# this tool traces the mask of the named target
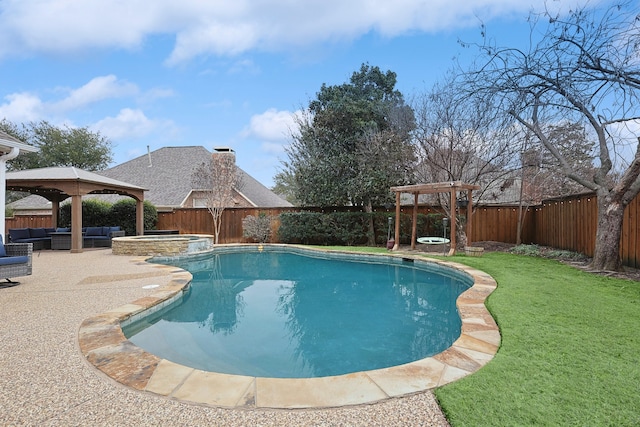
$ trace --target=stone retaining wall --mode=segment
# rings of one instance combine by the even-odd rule
[[[112,254],[119,255],[148,256],[167,255],[165,256],[177,255],[188,252],[189,239],[184,238],[168,239],[138,240],[134,240],[122,241],[115,237],[112,241]]]

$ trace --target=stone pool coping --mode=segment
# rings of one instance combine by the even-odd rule
[[[365,404],[426,391],[462,378],[478,370],[492,359],[500,346],[501,338],[497,324],[484,305],[485,300],[497,286],[495,280],[486,273],[461,264],[404,253],[370,255],[398,257],[434,263],[464,272],[473,278],[474,284],[459,296],[456,302],[462,321],[462,333],[450,348],[434,356],[398,366],[343,375],[317,378],[293,379],[267,378],[224,374],[199,370],[174,363],[151,354],[132,344],[123,334],[120,323],[153,307],[157,308],[169,303],[186,289],[192,278],[191,274],[181,268],[165,266],[172,275],[170,282],[147,296],[117,308],[84,320],[80,326],[78,337],[80,349],[88,362],[114,380],[128,387],[182,401],[227,408],[321,408]],[[133,261],[146,262],[147,256]],[[341,251],[316,250],[334,253]]]

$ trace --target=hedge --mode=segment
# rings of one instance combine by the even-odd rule
[[[135,226],[136,218],[136,201],[130,198],[121,200],[113,204],[105,201],[93,199],[82,200],[82,227],[101,226],[119,226],[124,230],[126,235],[136,235],[136,230]],[[155,229],[158,217],[157,210],[154,205],[147,201],[144,201],[144,229]],[[60,213],[57,226],[62,227],[71,227],[71,203],[65,203],[60,206]]]
[[[368,228],[369,220],[373,217],[374,227],[374,240],[377,244],[386,245],[389,229],[388,217],[392,217],[391,232],[391,237],[394,238],[395,228],[395,215],[383,212],[377,213],[351,212],[331,212],[327,213],[311,212],[288,212],[280,214],[280,226],[278,232],[278,240],[283,243],[291,243],[321,245],[362,245],[368,242]],[[418,214],[417,221],[417,236],[442,236],[441,214]],[[408,214],[401,214],[400,221],[400,244],[409,244],[411,237],[411,226],[412,216]]]

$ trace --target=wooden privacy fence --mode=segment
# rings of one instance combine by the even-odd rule
[[[8,229],[21,228],[47,228],[52,226],[52,220],[51,215],[17,215],[10,218],[5,218],[5,230],[8,234]]]
[[[473,214],[473,230],[472,241],[480,241],[491,240],[512,243],[516,243],[518,206],[479,206]],[[278,216],[284,212],[298,212],[302,211],[317,212],[336,212],[361,211],[360,208],[341,207],[329,208],[297,208],[227,208],[223,213],[220,237],[220,243],[235,243],[248,241],[243,238],[242,220],[249,215],[256,216],[262,214],[268,215],[274,218],[272,226],[273,235],[272,242],[277,242],[277,231],[280,226]],[[212,217],[206,208],[185,208],[167,212],[158,212],[157,228],[163,230],[178,230],[183,234],[214,234]],[[11,228],[40,227],[51,227],[51,215],[18,215],[6,219],[6,230]],[[533,209],[529,208],[525,218],[522,241],[527,244],[535,241],[535,224],[532,213]],[[442,210],[436,207],[426,206],[419,206],[419,214],[442,214]],[[387,209],[379,208],[374,211],[386,213],[393,218],[396,210],[392,207]],[[402,213],[410,216],[412,212],[412,206],[406,206],[401,209]]]
[[[535,244],[582,253],[593,257],[597,223],[597,199],[595,194],[583,194],[562,198],[546,200],[539,206],[524,207],[523,223],[521,233],[521,243]],[[519,207],[515,205],[488,206],[478,205],[474,211],[471,241],[495,241],[516,244],[519,212]],[[295,208],[272,209],[242,208],[224,210],[220,242],[225,243],[245,242],[242,236],[242,219],[248,215],[258,215],[262,213],[275,217],[273,228],[274,242],[277,242],[278,215],[283,212],[297,212],[302,210],[318,212],[360,210],[351,208],[340,207],[328,209],[312,208],[307,209]],[[626,210],[623,223],[620,252],[623,264],[636,268],[640,268],[640,223],[638,219],[640,212],[640,197],[636,197]],[[159,214],[158,229],[179,229],[183,233],[214,233],[211,217],[206,209],[178,209],[173,212]],[[420,206],[419,214],[442,213],[438,207]],[[386,212],[390,216],[394,216],[394,208],[378,208],[376,212]],[[411,216],[412,206],[404,206],[400,212]]]
[[[546,200],[539,206],[535,207],[535,243],[560,249],[564,249],[582,253],[588,256],[593,256],[596,242],[597,218],[597,198],[594,192],[562,198]],[[640,195],[630,203],[625,210],[620,245],[620,253],[623,264],[635,268],[640,268],[640,223],[638,219],[640,214]]]
[[[518,210],[518,206],[479,206],[473,214],[473,230],[472,241],[480,241],[491,240],[512,243],[516,243]],[[319,208],[228,208],[223,213],[220,243],[235,243],[247,241],[243,238],[242,221],[248,215],[256,216],[262,214],[274,217],[272,242],[277,242],[277,230],[279,226],[278,215],[284,212],[298,212],[302,211],[317,212],[351,211],[360,212],[361,208],[336,207],[323,209]],[[195,233],[214,234],[213,225],[211,216],[206,208],[198,209],[190,208],[186,209],[177,209],[171,212],[163,212],[158,214],[157,229],[178,229],[182,233]],[[533,243],[535,224],[533,220],[533,208],[529,208],[524,220],[522,241],[526,243]],[[429,206],[419,206],[419,214],[426,214],[442,213],[442,209]],[[374,211],[387,213],[392,218],[395,214],[395,208],[379,208]],[[412,215],[412,206],[406,206],[401,209],[401,214]]]
[[[595,194],[583,194],[562,198],[546,200],[540,205],[526,208],[522,230],[522,243],[536,244],[583,253],[588,256],[592,256],[594,251],[597,220],[597,200]],[[508,243],[516,243],[519,206],[485,206],[481,205],[476,207],[473,216],[472,241],[496,241]],[[250,208],[229,208],[223,212],[220,243],[233,243],[247,241],[243,238],[242,221],[248,215],[256,216],[263,213],[274,217],[272,241],[277,242],[278,214],[285,212],[311,211],[316,212],[347,211],[361,210],[347,207],[338,207],[329,209],[313,208],[284,208],[272,209]],[[195,233],[214,234],[212,219],[207,209],[177,209],[171,212],[159,212],[157,229],[176,229],[183,233]],[[640,213],[640,197],[636,198],[626,209],[623,224],[620,253],[624,264],[636,268],[640,267],[640,233],[638,217]],[[50,227],[51,217],[47,215],[26,215],[6,219],[5,229],[28,227]],[[442,213],[437,207],[420,206],[419,214]],[[384,212],[394,216],[394,207],[376,209],[379,212]],[[404,214],[411,215],[412,206],[405,206],[401,210]]]
[[[539,206],[535,206],[535,243],[546,246],[579,252],[592,257],[594,251],[597,222],[597,199],[594,193],[576,196],[546,200]],[[623,225],[623,229],[628,228],[630,224],[626,221]]]

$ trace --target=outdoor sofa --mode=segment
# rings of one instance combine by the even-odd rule
[[[0,278],[5,278],[9,285],[3,284],[0,287],[4,287],[18,284],[9,279],[13,277],[32,275],[32,253],[33,243],[12,243],[4,244],[0,235]]]
[[[114,237],[120,237],[125,236],[125,231],[118,226],[113,227],[106,226],[102,227],[89,227],[83,228],[83,243],[84,247],[111,247],[112,244],[111,239]]]
[[[51,247],[51,238],[50,233],[57,230],[54,228],[17,228],[13,229],[9,229],[9,242],[14,243],[33,243],[33,250],[50,249]]]
[[[33,243],[33,250],[47,249],[51,249],[51,233],[56,232],[69,233],[71,228],[18,228],[14,229],[9,229],[9,238],[11,243]],[[111,227],[85,227],[82,229],[83,237],[83,247],[111,247],[111,238],[116,237],[124,236],[125,232],[119,226]]]

